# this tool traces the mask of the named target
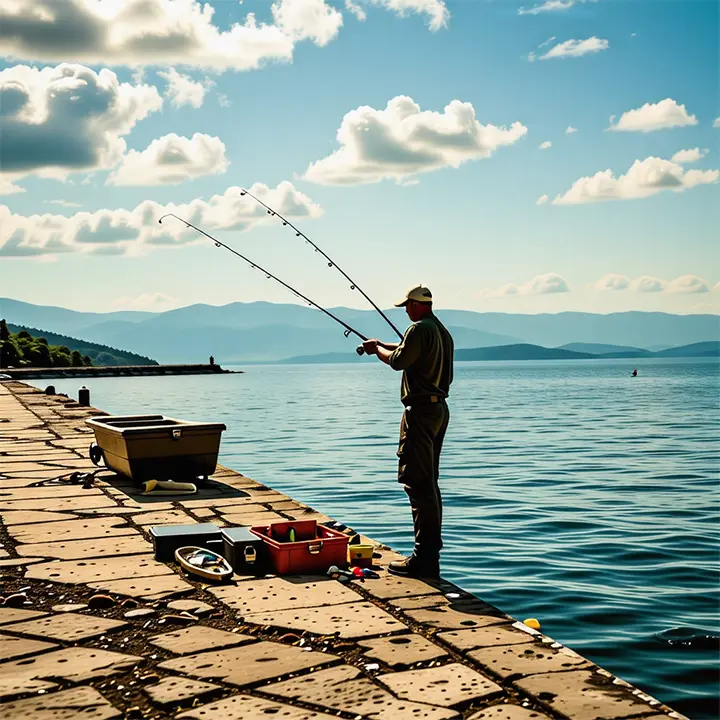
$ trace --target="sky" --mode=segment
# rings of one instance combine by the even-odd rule
[[[219,305],[237,301],[299,302],[288,291],[173,218],[156,221],[171,211],[233,247],[324,306],[368,307],[361,295],[317,253],[240,189],[245,188],[302,229],[381,307],[388,307],[417,283],[431,287],[437,308],[522,313],[653,311],[720,314],[720,2],[713,0],[350,0],[0,0],[0,296],[87,311],[162,310],[199,303]]]

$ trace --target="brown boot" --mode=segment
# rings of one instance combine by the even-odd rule
[[[390,563],[388,567],[388,572],[396,576],[429,579],[440,579],[439,558],[420,558],[413,554],[411,557],[403,560]]]

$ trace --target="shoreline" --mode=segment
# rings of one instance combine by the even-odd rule
[[[250,720],[271,714],[296,719],[362,718],[402,720],[423,717],[439,720],[539,720],[606,717],[644,720],[681,719],[681,715],[559,643],[450,582],[397,578],[386,573],[387,564],[399,556],[388,547],[363,536],[374,548],[379,579],[342,584],[323,576],[235,576],[234,582],[220,585],[198,582],[182,574],[174,564],[154,562],[148,532],[151,525],[213,522],[220,527],[305,519],[327,522],[330,517],[232,469],[217,466],[212,485],[189,497],[143,497],[129,481],[109,473],[88,489],[67,485],[37,485],[65,472],[93,470],[86,448],[93,436],[84,419],[104,412],[14,381],[0,384],[0,534],[6,555],[0,562],[2,596],[25,592],[28,604],[0,606],[0,624],[11,652],[0,661],[0,701],[13,716],[32,715],[41,703],[70,708],[82,692],[111,718],[137,708],[136,717],[171,718],[183,707],[183,718],[225,717]],[[88,607],[91,596],[104,595],[104,607]],[[104,666],[94,671],[88,658],[97,656]]]

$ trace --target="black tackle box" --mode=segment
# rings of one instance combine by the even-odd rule
[[[263,540],[251,532],[249,527],[232,527],[221,529],[223,544],[222,554],[237,574],[264,574],[267,566],[267,562]]]
[[[156,560],[163,562],[174,561],[175,549],[186,546],[195,546],[202,547],[222,555],[223,551],[223,540],[220,527],[212,523],[197,523],[185,525],[163,525],[150,527],[149,531],[153,543]]]

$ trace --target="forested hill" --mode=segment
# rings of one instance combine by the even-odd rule
[[[143,365],[159,365],[157,361],[145,356],[96,343],[35,328],[7,323],[7,326],[11,333],[27,332],[34,338],[44,337],[50,345],[65,346],[72,351],[77,350],[81,355],[90,357],[94,366]]]

